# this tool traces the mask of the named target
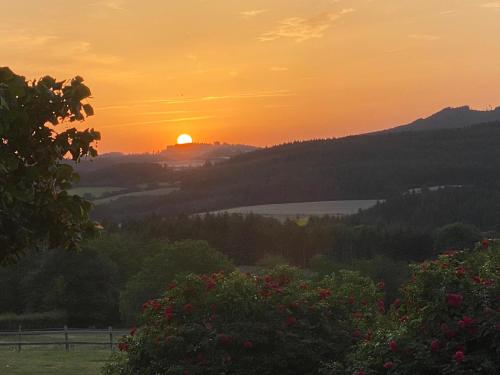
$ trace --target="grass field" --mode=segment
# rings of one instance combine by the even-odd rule
[[[97,205],[109,203],[115,200],[122,198],[138,197],[145,196],[156,196],[167,195],[177,190],[177,187],[165,187],[157,189],[133,192],[129,193],[114,195],[110,197],[103,198],[92,201],[92,203]]]
[[[348,200],[344,201],[331,201],[309,202],[293,203],[275,204],[240,207],[217,211],[214,213],[220,213],[255,214],[274,217],[278,219],[294,219],[312,216],[341,216],[354,214],[361,210],[367,209],[376,205],[379,200]]]
[[[85,349],[66,352],[64,349],[59,350],[51,349],[27,349],[20,352],[9,350],[0,350],[0,374],[7,375],[99,375],[102,367],[109,358],[111,354],[109,350],[87,350]]]
[[[81,187],[70,189],[68,192],[69,194],[82,196],[86,194],[90,194],[93,198],[100,198],[104,195],[102,194],[111,193],[118,193],[123,190],[125,190],[125,189],[121,187],[104,186],[102,187]]]
[[[98,332],[90,330],[69,330],[68,341],[73,342],[101,343],[104,345],[93,345],[69,344],[69,351],[65,350],[64,331],[50,332],[46,333],[33,331],[24,332],[20,342],[27,343],[59,343],[51,345],[23,346],[21,351],[17,351],[18,336],[14,333],[0,332],[0,343],[9,344],[0,346],[0,375],[67,375],[71,374],[92,375],[100,374],[101,369],[112,353],[109,346],[109,334],[105,331]],[[113,340],[115,344],[126,331],[113,331]]]

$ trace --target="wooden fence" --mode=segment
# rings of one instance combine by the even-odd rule
[[[22,330],[21,325],[17,331],[0,331],[0,347],[11,347],[15,348],[20,352],[24,346],[29,346],[33,347],[40,346],[59,346],[64,347],[66,351],[75,346],[96,346],[106,348],[113,351],[118,343],[118,339],[127,333],[127,331],[121,330],[113,330],[112,326],[107,329],[71,329],[66,326],[60,329],[52,329]],[[90,337],[94,341],[84,340],[84,337]],[[99,337],[103,337],[103,341],[96,341]],[[75,337],[82,338],[75,340]],[[59,340],[59,336],[62,338]]]

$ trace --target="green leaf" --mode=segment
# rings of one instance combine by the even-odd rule
[[[86,115],[88,116],[92,116],[94,115],[94,111],[92,106],[89,104],[84,104],[83,106],[83,110],[84,110]]]

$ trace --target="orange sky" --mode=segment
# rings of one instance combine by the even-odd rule
[[[92,90],[96,116],[82,125],[101,130],[103,138],[99,145],[100,152],[116,151],[137,152],[158,150],[174,142],[179,133],[189,133],[198,142],[218,141],[267,145],[298,139],[339,136],[369,131],[405,123],[448,106],[470,105],[480,109],[500,104],[500,1],[484,0],[145,0],[63,1],[59,0],[0,0],[0,63],[29,78],[50,74],[60,79],[82,75]]]

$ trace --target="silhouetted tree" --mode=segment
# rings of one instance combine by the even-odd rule
[[[54,78],[47,76],[39,80],[28,81],[23,77],[15,74],[8,68],[0,68],[0,262],[12,261],[31,248],[43,249],[59,247],[68,248],[75,247],[85,233],[93,230],[93,224],[89,221],[88,214],[91,204],[77,196],[71,196],[66,191],[78,177],[64,159],[68,154],[76,163],[84,156],[94,156],[98,155],[92,143],[100,138],[100,134],[92,129],[83,131],[72,128],[58,132],[56,125],[65,122],[83,121],[85,117],[94,114],[91,105],[81,103],[91,95],[89,88],[84,85],[82,77],[77,77],[68,82],[57,82]]]

